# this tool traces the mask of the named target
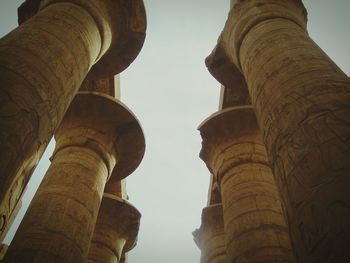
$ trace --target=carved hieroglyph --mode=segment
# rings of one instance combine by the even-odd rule
[[[218,44],[222,46],[232,62],[238,67],[247,81],[249,91],[273,170],[277,182],[285,204],[294,247],[299,261],[304,262],[350,262],[350,196],[350,80],[310,38],[306,30],[306,12],[301,1],[283,0],[248,0],[237,3],[232,9]]]
[[[27,0],[20,10],[20,22],[30,19],[0,40],[0,171],[0,215],[5,225],[13,208],[13,200],[18,200],[31,174],[79,87],[90,69],[90,76],[108,76],[116,74],[127,67],[137,55],[140,50],[144,40],[146,23],[145,12],[142,0],[119,1],[103,0],[99,1],[57,0]]]
[[[279,193],[266,157],[266,153],[256,121],[255,114],[251,106],[237,106],[220,111],[209,117],[199,128],[203,139],[201,157],[205,162],[213,175],[217,178],[221,191],[226,242],[227,262],[295,262]]]
[[[133,114],[122,104],[111,97],[95,92],[80,92],[73,101],[66,114],[55,136],[57,142],[51,165],[44,178],[18,230],[5,258],[5,262],[60,262],[81,263],[86,262],[91,241],[106,181],[114,179],[119,181],[128,174],[115,172],[118,166],[126,166],[133,171],[136,167],[129,167],[130,162],[125,162],[126,158],[121,155],[125,153],[123,140],[129,141],[134,140],[127,151],[132,152],[133,146],[142,145],[134,150],[138,153],[137,162],[141,161],[144,149],[144,140],[142,130]]]

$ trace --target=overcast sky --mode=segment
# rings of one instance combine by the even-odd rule
[[[206,205],[209,182],[209,172],[198,156],[201,146],[201,139],[197,127],[204,119],[217,110],[220,86],[211,76],[205,68],[204,59],[212,50],[225,22],[229,8],[229,0],[145,0],[148,22],[147,37],[141,53],[132,65],[121,74],[121,100],[135,113],[144,129],[146,140],[146,154],[139,168],[127,178],[127,189],[130,201],[143,213],[138,245],[129,255],[129,263],[192,263],[199,262],[200,251],[196,247],[192,238],[192,231],[199,227],[202,208]],[[348,15],[350,8],[350,0],[304,0],[309,14],[308,30],[311,36],[332,59],[349,75],[350,71],[350,19]],[[23,0],[0,0],[0,37],[16,27],[17,19],[16,9]],[[49,164],[48,159],[53,148],[51,144],[36,171],[27,193],[31,195],[35,185],[44,174]],[[29,197],[25,197],[24,208],[28,205]],[[10,234],[7,241],[11,239]]]

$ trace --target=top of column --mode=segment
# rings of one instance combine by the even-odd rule
[[[96,92],[82,91],[77,94],[67,111],[65,117],[56,131],[55,136],[57,142],[54,155],[59,151],[72,143],[73,138],[77,138],[75,144],[89,145],[98,151],[103,160],[110,160],[109,156],[117,156],[118,160],[115,166],[106,162],[111,175],[109,180],[118,181],[130,175],[138,166],[141,162],[145,151],[145,140],[141,125],[134,114],[121,102],[106,94]],[[84,133],[80,132],[82,127],[84,127]],[[99,148],[103,145],[103,151]],[[89,131],[89,127],[94,128]]]
[[[78,5],[84,8],[95,20],[100,29],[102,37],[111,37],[111,45],[103,47],[107,50],[99,59],[97,63],[91,68],[88,77],[93,78],[107,77],[112,75],[116,75],[124,70],[132,63],[139,53],[144,43],[146,33],[146,17],[145,8],[142,0],[105,0],[97,2],[92,1],[70,0],[26,0],[18,9],[18,19],[19,25],[33,16],[42,9],[54,3],[70,3]],[[111,30],[106,30],[102,24],[107,22]]]
[[[216,174],[216,169],[222,160],[218,156],[231,145],[237,142],[241,142],[243,138],[250,138],[250,136],[255,136],[260,133],[257,123],[255,112],[252,106],[247,105],[243,106],[231,107],[217,112],[208,117],[198,128],[202,138],[202,148],[200,152],[200,157],[206,164],[211,173],[214,175]],[[250,151],[246,156],[241,156],[235,160],[231,160],[232,164],[235,161],[239,162],[245,159],[251,159]],[[265,162],[264,155],[259,162]]]
[[[307,14],[306,10],[301,0],[268,0],[254,1],[232,0],[231,3],[232,7],[229,14],[223,30],[218,40],[217,46],[220,46],[232,63],[234,63],[239,70],[241,66],[239,57],[241,44],[249,31],[264,21],[279,18],[283,18],[292,21],[306,31]]]
[[[236,66],[230,59],[228,55],[222,42],[219,40],[217,44],[209,56],[206,58],[205,63],[208,69],[208,70],[215,79],[222,84],[221,89],[220,100],[219,104],[219,109],[224,109],[230,107],[250,104],[250,99],[247,86],[246,81],[244,77],[240,71]],[[230,0],[230,7],[239,2],[238,0]]]

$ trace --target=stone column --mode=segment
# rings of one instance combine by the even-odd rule
[[[126,253],[132,249],[136,245],[141,215],[139,211],[127,201],[125,199],[127,198],[124,181],[120,181],[118,176],[113,176],[107,183],[105,188],[102,202],[91,243],[88,259],[88,262],[95,263],[119,263],[126,262]],[[131,173],[138,165],[138,163],[134,163],[135,167],[132,168],[133,163],[124,162],[116,164],[115,170],[125,170],[122,166],[129,166],[128,173]],[[131,152],[125,156],[129,156],[128,160],[132,161],[136,159],[135,153],[133,157]],[[141,148],[140,148],[135,144],[132,151],[140,152]],[[134,141],[141,141],[135,135],[134,137]]]
[[[18,198],[48,143],[62,119],[67,108],[88,72],[92,77],[113,75],[126,68],[137,55],[142,45],[145,34],[145,14],[142,0],[131,0],[126,2],[118,0],[85,1],[73,0],[27,0],[20,10],[20,22],[28,20],[0,40],[0,160],[0,216],[5,219],[5,225],[9,215],[13,209],[13,200]]]
[[[205,162],[213,175],[217,178],[220,185],[223,208],[223,212],[228,262],[294,262],[293,254],[279,194],[270,168],[266,158],[266,153],[256,121],[255,114],[251,106],[237,106],[220,111],[209,117],[199,128],[203,139],[201,157]]]
[[[129,165],[142,159],[144,147],[144,140],[142,130],[133,114],[122,104],[118,102],[112,97],[95,92],[80,92],[73,101],[55,135],[56,145],[51,165],[44,178],[24,218],[6,255],[5,262],[60,262],[81,263],[86,262],[89,248],[99,209],[105,185],[107,179],[120,180],[127,175],[126,171],[136,168]],[[140,145],[143,147],[135,149],[137,153],[133,155],[134,160],[128,161],[124,154]],[[119,164],[127,168],[116,172],[114,168],[117,160]]]
[[[195,241],[197,245],[201,250],[201,263],[221,263],[228,262],[226,252],[225,237],[223,217],[222,204],[213,204],[204,208],[202,212],[202,220],[201,227],[193,233]]]
[[[122,262],[123,254],[131,250],[136,244],[141,215],[137,209],[125,200],[113,194],[104,193],[103,198],[91,244],[88,260],[91,263],[117,263]]]
[[[260,1],[240,1],[232,9],[219,42],[231,60],[243,74],[247,82],[251,98],[263,136],[275,177],[285,204],[293,242],[299,261],[304,262],[350,262],[350,252],[348,248],[350,241],[350,109],[350,80],[312,40],[306,30],[306,11],[300,0],[262,0]]]

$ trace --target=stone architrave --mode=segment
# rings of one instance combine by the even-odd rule
[[[249,94],[246,82],[243,75],[233,63],[229,60],[225,51],[220,45],[217,45],[209,56],[206,58],[205,63],[209,72],[221,85],[221,93],[219,105],[219,110],[224,109],[229,107],[245,105],[250,105],[251,103]]]
[[[201,263],[223,263],[228,262],[226,252],[225,237],[222,204],[213,204],[206,207],[202,210],[202,220],[201,227],[193,233],[195,242],[201,251]]]
[[[238,106],[225,109],[214,114],[204,121],[199,128],[203,139],[201,157],[207,165],[210,171],[217,179],[220,185],[223,209],[223,213],[226,243],[227,262],[295,262],[279,193],[266,157],[265,147],[262,142],[260,131],[257,126],[255,114],[251,106]]]
[[[318,46],[309,36],[306,29],[306,10],[300,0],[263,0],[259,1],[247,0],[234,4],[218,43],[230,59],[245,76],[252,102],[274,174],[285,205],[293,244],[299,262],[350,262],[350,194],[350,80]]]
[[[104,78],[92,79],[86,78],[83,82],[79,90],[80,91],[92,91],[98,92],[109,95],[115,98],[119,99],[118,94],[116,94],[115,89],[115,76],[109,76]]]
[[[106,182],[108,179],[121,180],[135,169],[135,163],[140,163],[144,152],[144,139],[142,130],[135,116],[122,104],[110,96],[95,92],[79,92],[73,101],[55,135],[56,145],[51,164],[13,240],[5,258],[5,262],[41,262],[82,263],[86,261]],[[130,161],[123,155],[129,153],[134,160]],[[118,166],[124,167],[121,172],[115,171]],[[132,150],[137,152],[132,154]]]
[[[19,197],[49,141],[57,128],[74,96],[89,71],[89,77],[94,78],[108,76],[116,74],[124,69],[132,62],[139,52],[144,41],[146,24],[145,12],[142,0],[132,0],[128,1],[114,0],[85,1],[75,0],[27,0],[19,10],[21,25],[0,40],[0,171],[0,216],[4,221],[5,225],[0,228],[5,229],[9,217]]]

